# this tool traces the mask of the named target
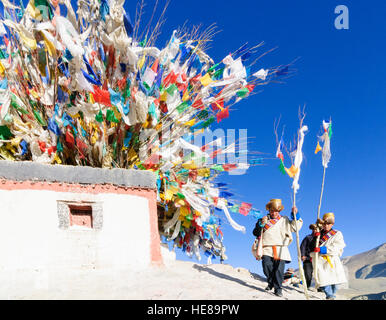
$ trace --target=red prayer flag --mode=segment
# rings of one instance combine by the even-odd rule
[[[249,93],[252,92],[255,87],[255,85],[248,84],[250,85],[246,85],[246,87],[249,91]]]
[[[98,86],[94,85],[94,94],[93,94],[95,102],[103,104],[111,107],[112,105],[111,106],[110,94],[108,90],[104,90],[99,88]]]
[[[44,153],[46,149],[46,145],[45,142],[39,141],[38,140],[39,147],[42,153]]]
[[[222,165],[224,170],[227,171],[234,170],[232,169],[237,169],[237,165],[235,164],[224,164]]]
[[[177,76],[172,70],[166,77],[163,82],[164,87],[166,88],[167,87],[171,84],[176,82]]]
[[[229,117],[229,108],[225,108],[225,109],[221,111],[218,114],[217,112],[216,118],[217,116],[217,121],[218,123],[222,120]]]
[[[74,138],[71,132],[70,133],[70,129],[69,128],[66,132],[65,139],[66,143],[70,145],[72,148],[75,142]]]
[[[247,216],[252,207],[252,204],[247,203],[243,202],[242,203],[239,209],[239,213],[245,215],[243,216]]]
[[[204,106],[203,107],[203,103],[201,99],[196,100],[193,104],[192,107],[199,110],[202,110]]]
[[[153,66],[151,68],[153,72],[157,73],[159,62],[158,57],[153,64]]]

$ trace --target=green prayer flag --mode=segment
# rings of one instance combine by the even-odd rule
[[[0,139],[3,140],[8,140],[13,135],[10,130],[7,126],[3,125],[4,126],[0,126]]]
[[[178,90],[177,86],[175,84],[171,84],[166,90],[169,95],[173,95],[176,90]]]
[[[223,75],[224,68],[222,68],[220,69],[215,71],[215,72],[212,77],[214,79],[221,79]]]
[[[130,87],[130,81],[127,81],[126,86],[122,93],[122,96],[125,102],[126,102],[127,98],[129,98],[131,94]]]
[[[190,104],[189,103],[185,101],[186,102],[181,103],[178,107],[177,105],[177,110],[179,114],[180,114],[188,108]]]
[[[211,116],[213,117],[211,117],[206,121],[203,123],[202,128],[205,128],[212,124],[215,120],[215,117]]]
[[[113,110],[109,109],[106,112],[106,120],[110,121],[111,122],[119,123],[119,120],[116,118],[114,113]]]
[[[332,133],[332,123],[330,123],[328,132],[329,138],[330,139],[331,139]]]
[[[54,15],[50,5],[47,0],[34,0],[34,4],[35,6],[40,12],[41,13],[44,20],[48,20],[49,18],[51,21]]]
[[[61,142],[59,140],[57,143],[57,152],[62,152],[63,150],[63,146]]]
[[[100,123],[103,122],[103,114],[101,110],[100,110],[98,114],[95,116],[95,120]]]
[[[203,110],[196,116],[201,120],[203,120],[207,118],[209,114],[207,110]]]
[[[234,204],[236,205],[234,205],[228,209],[230,210],[230,211],[234,213],[238,213],[239,211],[240,205]]]
[[[145,47],[147,40],[147,36],[144,37],[146,38],[137,44],[141,47]]]
[[[17,104],[15,96],[12,93],[11,102],[11,106],[15,108],[15,109],[23,114],[28,114],[29,112]]]
[[[282,160],[280,161],[279,170],[284,174],[286,174],[285,167],[283,161]]]
[[[38,122],[43,126],[47,126],[47,124],[42,118],[40,114],[40,113],[35,110],[33,110],[33,113]]]
[[[0,59],[6,59],[7,57],[3,50],[1,48],[0,50]]]
[[[207,72],[209,73],[210,72],[214,70],[220,63],[218,63],[209,68]]]
[[[236,92],[237,96],[242,98],[246,96],[249,92],[250,91],[246,88],[242,88],[242,89]]]
[[[212,166],[211,169],[219,171],[224,171],[224,169],[222,165],[220,164],[219,164]]]
[[[183,194],[179,193],[177,193],[177,196],[181,199],[185,199],[185,196]]]
[[[193,220],[193,216],[191,212],[190,214],[186,215],[185,219],[189,221],[192,221]]]

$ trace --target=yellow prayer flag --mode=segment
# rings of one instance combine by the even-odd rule
[[[185,228],[190,228],[191,224],[191,221],[185,219],[182,224],[182,226],[187,227]]]
[[[185,206],[186,204],[184,200],[182,199],[178,199],[175,203],[181,206]]]
[[[47,39],[47,37],[43,34],[45,33],[42,33],[44,40],[46,46],[50,55],[51,56],[56,57],[56,49],[53,43]]]
[[[165,195],[165,199],[166,201],[170,201],[172,199],[173,195],[173,193],[171,189],[167,189],[169,190],[166,190]]]
[[[298,168],[297,168],[293,165],[289,168],[285,168],[285,170],[290,177],[293,178],[296,174],[298,172]]]
[[[184,95],[183,93],[182,101],[184,102],[188,100],[189,98],[189,90],[185,90]]]
[[[167,99],[167,91],[165,90],[160,96],[160,101],[166,101]]]
[[[32,50],[35,50],[37,47],[37,43],[35,39],[34,38],[30,38],[22,32],[19,32],[20,39],[21,39],[26,46]]]
[[[40,98],[39,97],[39,94],[34,90],[36,89],[31,89],[33,90],[30,90],[31,95],[36,99]]]
[[[182,164],[182,167],[185,169],[195,169],[197,168],[197,164],[192,160],[190,161],[189,161],[185,163]]]
[[[321,147],[318,140],[317,145],[315,150],[315,154],[316,154],[323,149]]]
[[[137,65],[139,70],[141,70],[145,62],[146,56],[147,55],[143,55],[139,61],[138,60],[138,65]]]
[[[5,70],[6,70],[4,66],[1,62],[0,60],[0,72],[1,76],[5,77],[4,76],[5,74]]]
[[[180,214],[184,216],[187,216],[189,213],[189,211],[187,207],[181,207],[180,210]]]
[[[20,137],[16,137],[12,139],[11,140],[11,145],[13,146],[17,146],[21,143],[19,142],[23,139]]]
[[[199,176],[208,177],[210,176],[210,169],[208,168],[200,168],[202,169],[198,169],[197,172],[197,173]]]
[[[191,127],[192,126],[196,123],[196,120],[194,119],[191,120],[186,122],[185,121],[184,125],[187,126]]]
[[[95,100],[93,95],[90,91],[89,95],[90,103],[94,104],[95,102]]]
[[[128,153],[128,157],[127,155],[128,160],[132,161],[138,158],[138,156],[134,149],[132,148],[131,148]]]
[[[32,18],[41,20],[40,19],[42,18],[40,11],[40,10],[35,7],[34,0],[30,0],[28,4],[26,10],[27,11],[28,11]]]
[[[59,164],[63,163],[62,162],[60,158],[56,152],[53,160],[55,160],[53,161]]]
[[[209,73],[207,73],[202,77],[201,76],[200,81],[203,86],[206,86],[213,82],[213,81],[210,76]]]
[[[202,215],[201,214],[200,212],[195,210],[195,211],[194,215],[198,217]]]

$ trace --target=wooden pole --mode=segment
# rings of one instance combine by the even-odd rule
[[[326,171],[326,167],[324,167],[323,174],[321,190],[320,198],[318,207],[317,216],[317,222],[320,217],[320,213],[322,198],[324,189],[325,175]],[[318,258],[319,254],[317,251],[315,254],[315,264],[316,268],[314,268],[314,270],[315,286],[318,287],[317,277],[318,275],[318,268],[317,270]],[[317,228],[317,232],[319,233],[319,235],[317,236],[315,248],[319,247],[320,233],[321,231],[318,226]]]
[[[296,240],[297,246],[298,260],[300,276],[302,281],[304,292],[305,295],[307,300],[309,300],[309,298],[306,281],[305,280],[304,272],[302,264],[300,247],[299,240],[299,232],[297,224],[296,214],[294,214],[295,225],[296,233]],[[296,206],[296,193],[294,189],[293,198],[293,206]]]

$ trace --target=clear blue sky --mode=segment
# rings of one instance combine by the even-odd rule
[[[229,118],[219,123],[223,129],[248,129],[249,143],[249,150],[260,151],[274,157],[276,147],[273,126],[275,120],[281,116],[281,124],[285,126],[285,142],[292,140],[298,127],[298,107],[306,104],[306,116],[305,123],[309,128],[303,148],[305,158],[302,164],[297,204],[305,223],[300,232],[300,241],[310,231],[307,226],[315,221],[320,193],[323,169],[320,154],[314,155],[317,137],[321,132],[321,120],[333,119],[332,156],[327,172],[321,214],[332,211],[336,214],[335,228],[342,231],[347,245],[343,255],[350,256],[373,248],[385,242],[386,174],[385,128],[386,124],[386,47],[384,39],[386,32],[384,17],[386,13],[386,3],[382,1],[297,0],[293,1],[280,0],[262,1],[251,0],[231,1],[196,0],[192,1],[172,1],[167,12],[167,20],[157,45],[164,46],[172,31],[186,22],[190,25],[201,24],[205,27],[215,22],[221,32],[216,35],[208,53],[217,62],[246,42],[252,45],[265,41],[263,51],[278,47],[275,51],[264,57],[256,67],[270,67],[288,63],[299,57],[295,65],[297,72],[283,84],[272,84],[265,86],[260,94],[254,95],[234,106]],[[284,214],[288,216],[291,205],[291,179],[278,171],[278,160],[265,160],[265,166],[250,167],[246,175],[238,176],[223,175],[219,181],[229,183],[230,189],[239,195],[239,200],[253,203],[254,207],[263,210],[270,198],[282,198],[285,207]],[[246,227],[246,234],[235,231],[227,224],[223,225],[224,243],[227,248],[228,263],[235,267],[243,267],[253,272],[262,273],[261,264],[255,261],[251,253],[252,233],[255,222],[253,218],[233,214],[234,220]],[[343,3],[349,8],[349,30],[337,30],[334,26],[335,15],[334,8]],[[286,267],[298,267],[295,240],[290,246],[292,263]],[[134,20],[134,4],[126,3],[126,7]],[[177,259],[190,259],[178,249]],[[147,14],[155,1],[147,1]],[[201,263],[206,263],[205,255]]]

